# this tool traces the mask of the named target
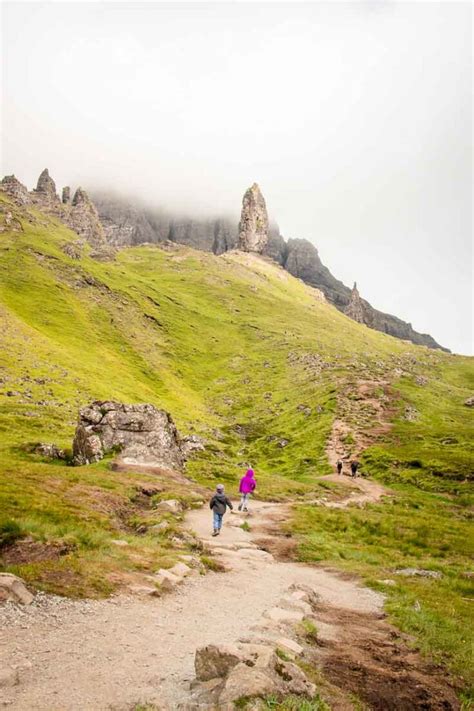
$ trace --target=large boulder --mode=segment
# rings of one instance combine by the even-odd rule
[[[193,685],[195,691],[193,697],[199,701],[198,708],[207,708],[232,709],[234,702],[243,697],[250,698],[263,697],[270,694],[282,695],[291,694],[310,698],[316,693],[316,688],[306,677],[303,671],[295,664],[279,659],[272,646],[253,644],[240,644],[235,646],[211,645],[198,649],[195,656],[196,681]]]
[[[73,443],[74,464],[80,465],[98,461],[106,454],[113,451],[120,452],[120,460],[126,464],[152,465],[170,469],[181,470],[184,464],[185,457],[181,447],[181,442],[178,432],[170,414],[149,404],[129,405],[111,401],[95,401],[90,406],[82,408],[79,413],[79,419]]]

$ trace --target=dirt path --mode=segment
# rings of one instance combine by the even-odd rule
[[[213,547],[230,571],[224,574],[211,573],[187,579],[175,593],[159,599],[143,600],[121,597],[105,601],[72,602],[58,598],[43,598],[40,604],[21,610],[10,608],[10,614],[0,613],[2,626],[0,667],[10,665],[20,669],[21,684],[4,690],[9,709],[55,711],[89,709],[126,709],[138,701],[152,702],[173,710],[188,697],[189,682],[193,677],[194,653],[197,647],[210,643],[233,643],[241,638],[261,635],[251,629],[293,583],[307,584],[316,589],[327,604],[334,603],[344,610],[380,614],[383,598],[374,592],[321,570],[293,563],[275,564],[272,556],[261,551],[252,543],[251,534],[238,527],[240,516],[228,516],[220,539],[210,538],[210,513],[206,508],[189,514],[188,523],[209,547]],[[254,516],[269,513],[275,506],[261,503],[254,506]],[[252,609],[251,618],[243,614],[244,609]]]
[[[336,691],[344,672],[344,690],[333,696],[334,710],[353,708],[345,692],[352,691],[369,700],[372,709],[457,709],[456,698],[447,685],[437,682],[418,657],[397,641],[395,633],[383,620],[381,595],[330,571],[291,562],[277,562],[272,555],[258,548],[255,541],[267,524],[270,529],[276,518],[288,512],[282,505],[253,501],[252,513],[227,515],[222,533],[217,539],[210,536],[210,513],[207,507],[189,513],[187,523],[229,571],[190,576],[172,595],[145,599],[121,597],[99,602],[89,601],[77,602],[44,596],[29,608],[6,607],[0,613],[0,668],[10,665],[19,669],[20,684],[2,690],[2,703],[13,711],[99,711],[110,709],[126,711],[139,702],[155,703],[161,709],[176,710],[188,700],[196,647],[211,643],[231,644],[239,640],[273,640],[282,635],[282,628],[269,622],[268,609],[275,608],[291,584],[308,585],[321,597],[317,616],[318,640],[314,660],[325,669]],[[401,662],[410,655],[409,665],[405,668]],[[245,520],[251,531],[240,528]]]

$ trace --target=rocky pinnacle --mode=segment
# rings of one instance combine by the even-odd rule
[[[268,216],[265,201],[258,185],[255,182],[244,194],[242,205],[241,219],[239,225],[239,231],[238,248],[243,251],[250,252],[262,253],[267,245],[268,241]]]
[[[355,281],[351,294],[350,300],[344,311],[345,314],[356,321],[360,323],[365,323],[364,310],[364,306],[357,287],[357,283]]]
[[[37,183],[36,192],[43,193],[52,197],[56,197],[56,186],[54,180],[50,177],[48,169],[44,169],[40,175]]]

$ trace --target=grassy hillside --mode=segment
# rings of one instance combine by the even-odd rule
[[[330,471],[325,451],[335,416],[347,423],[346,448],[349,453],[364,441],[363,469],[384,481],[395,492],[390,502],[360,510],[336,511],[302,505],[296,509],[292,527],[300,541],[299,554],[303,560],[326,560],[362,573],[372,582],[390,577],[394,568],[415,565],[442,571],[442,581],[397,578],[396,586],[385,586],[391,611],[401,626],[418,633],[427,651],[438,654],[467,678],[470,637],[465,622],[471,611],[472,578],[468,578],[472,460],[472,413],[463,403],[474,391],[472,360],[405,343],[355,323],[322,300],[319,294],[275,265],[253,255],[230,253],[219,257],[182,247],[162,248],[144,246],[122,250],[114,261],[98,262],[84,250],[80,259],[72,259],[62,249],[78,237],[59,223],[35,211],[21,211],[1,197],[2,214],[9,210],[21,221],[22,231],[0,233],[0,541],[6,549],[15,538],[30,537],[31,556],[27,560],[3,559],[3,568],[17,572],[39,587],[75,595],[105,595],[138,573],[173,563],[179,521],[171,520],[169,530],[157,536],[138,532],[157,498],[175,494],[188,505],[203,494],[201,488],[223,480],[233,494],[243,467],[250,462],[257,470],[260,497],[277,499],[313,497],[331,485],[317,479]],[[145,505],[140,487],[157,479],[136,472],[113,472],[110,460],[83,468],[49,461],[31,452],[35,442],[53,442],[65,448],[71,445],[78,407],[95,399],[149,402],[170,411],[182,434],[194,433],[204,438],[207,449],[188,464],[187,474],[194,484],[160,478],[161,491]],[[375,397],[394,424],[390,432],[379,428]],[[360,383],[372,384],[372,401],[360,396]],[[126,537],[130,546],[121,548],[111,542]]]

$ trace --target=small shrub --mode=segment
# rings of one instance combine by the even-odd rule
[[[225,572],[225,566],[211,557],[206,555],[201,555],[201,562],[207,570],[214,572]]]
[[[10,544],[21,538],[25,535],[18,523],[11,519],[7,519],[7,520],[0,524],[0,549],[5,546]]]

